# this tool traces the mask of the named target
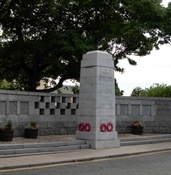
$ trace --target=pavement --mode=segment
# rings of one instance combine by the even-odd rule
[[[120,157],[150,153],[161,151],[171,151],[171,142],[163,142],[165,143],[146,144],[140,145],[136,145],[122,146],[118,148],[102,149],[96,149],[98,150],[91,149],[87,149],[71,151],[72,150],[65,152],[56,152],[45,154],[35,155],[31,155],[14,157],[10,157],[0,158],[0,173],[8,169],[17,169],[22,168],[35,167],[49,165],[59,164],[75,162],[86,161],[100,159],[111,158]]]

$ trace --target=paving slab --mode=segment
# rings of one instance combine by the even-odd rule
[[[148,144],[142,145],[126,146],[122,146],[118,148],[102,149],[95,150],[93,149],[89,149],[73,151],[64,152],[58,153],[39,155],[35,155],[23,156],[8,158],[0,158],[0,170],[9,169],[38,166],[45,165],[74,162],[79,161],[83,161],[96,159],[109,158],[116,157],[120,157],[139,154],[148,153],[152,152],[168,150],[171,151],[171,142],[166,142],[164,143]]]

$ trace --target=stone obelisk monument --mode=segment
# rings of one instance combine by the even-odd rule
[[[92,51],[85,54],[81,63],[80,87],[79,101],[78,120],[78,129],[76,132],[76,138],[79,139],[86,140],[87,143],[91,144],[91,148],[97,149],[104,148],[112,148],[120,146],[120,142],[117,137],[116,127],[115,122],[115,94],[114,71],[114,63],[111,55],[106,52],[98,51]]]

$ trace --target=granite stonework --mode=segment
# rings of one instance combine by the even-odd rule
[[[117,110],[116,111],[116,119],[117,129],[118,133],[130,133],[132,129],[131,127],[133,122],[135,121],[139,121],[143,124],[144,128],[144,133],[163,133],[161,134],[171,133],[171,98],[161,98],[155,97],[157,98],[137,97],[116,97]]]
[[[39,128],[39,135],[56,135],[75,134],[78,127],[77,117],[79,102],[79,95],[69,94],[42,93],[32,92],[11,91],[5,90],[0,90],[0,127],[2,127],[5,121],[10,119],[13,122],[14,134],[15,137],[24,135],[24,130],[27,126],[29,121],[36,121]],[[132,126],[133,122],[138,120],[143,124],[144,128],[144,133],[154,133],[171,134],[171,98],[158,98],[136,97],[120,97],[116,96],[116,104],[104,101],[99,101],[95,103],[91,101],[82,101],[82,105],[88,108],[93,108],[97,106],[97,108],[101,108],[103,106],[110,109],[115,106],[116,125],[116,129],[118,133],[132,133]],[[95,113],[104,114],[104,110],[95,110],[93,112],[87,108],[86,114]],[[108,121],[108,117],[106,115],[106,119],[104,120]]]
[[[0,93],[0,127],[3,127],[5,121],[10,120],[13,122],[14,134],[15,137],[20,136],[24,136],[24,130],[28,125],[30,121],[36,121],[39,129],[39,135],[54,135],[59,134],[57,135],[75,134],[77,126],[77,120],[76,111],[78,107],[78,95],[72,95],[62,94],[64,95],[49,93],[43,93],[15,91],[1,90]]]
[[[87,143],[91,144],[91,148],[97,149],[104,148],[120,147],[120,142],[117,138],[116,126],[115,121],[115,98],[114,75],[114,63],[111,55],[106,52],[98,51],[93,51],[83,55],[83,59],[81,63],[80,88],[79,100],[78,121],[78,126],[82,126],[76,132],[76,138],[86,140]],[[110,123],[110,130],[106,129],[108,123]],[[101,126],[103,123],[105,130],[101,130]],[[86,128],[86,125],[88,127],[88,131]],[[83,126],[79,125],[83,123]],[[82,130],[82,127],[86,129]]]

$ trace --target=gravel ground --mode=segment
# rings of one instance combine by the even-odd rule
[[[10,141],[6,142],[4,141],[0,141],[0,144],[17,144],[32,143],[40,143],[55,142],[67,141],[76,140],[75,135],[51,135],[49,136],[38,136],[37,139],[29,139],[22,137],[15,137],[14,136],[13,141]],[[136,137],[138,137],[137,135],[129,134],[118,134],[118,138]],[[156,134],[144,134],[141,136],[147,136],[154,135]]]

